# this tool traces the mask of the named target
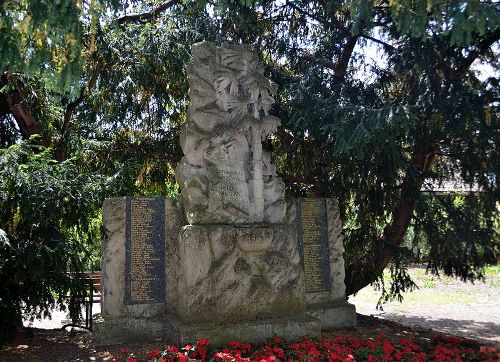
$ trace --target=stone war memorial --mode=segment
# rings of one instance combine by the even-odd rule
[[[356,326],[355,307],[346,302],[341,224],[337,202],[327,198],[284,199],[284,183],[277,176],[269,154],[262,149],[262,140],[277,129],[281,120],[269,114],[277,86],[263,75],[263,66],[247,46],[226,44],[217,46],[207,41],[192,46],[192,59],[187,67],[190,104],[187,121],[181,131],[180,142],[184,155],[175,173],[181,190],[180,199],[153,197],[126,197],[106,199],[103,208],[104,239],[102,245],[102,290],[101,313],[95,320],[95,344],[100,345],[122,342],[159,339],[180,344],[194,341],[198,338],[208,338],[216,344],[236,339],[257,343],[273,336],[291,340],[306,336],[318,336],[322,330]]]

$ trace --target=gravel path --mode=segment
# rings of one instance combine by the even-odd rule
[[[425,275],[425,268],[412,268],[410,272],[420,289],[405,295],[402,303],[395,301],[385,304],[382,311],[376,309],[376,303],[380,294],[371,287],[361,290],[356,296],[349,298],[349,302],[354,304],[358,313],[374,316],[408,325],[429,328],[447,333],[476,339],[489,343],[500,345],[500,273],[486,278],[485,282],[466,283],[447,277],[439,279]]]

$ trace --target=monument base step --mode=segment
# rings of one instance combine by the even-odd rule
[[[321,328],[323,331],[327,330],[343,328],[356,328],[356,311],[355,306],[349,303],[339,302],[339,303],[324,305],[312,306],[308,306],[306,310],[307,314],[318,319],[321,323]]]
[[[190,325],[176,319],[169,319],[167,322],[167,340],[178,345],[195,342],[199,338],[206,338],[215,344],[223,344],[231,340],[236,340],[253,343],[257,343],[264,342],[266,339],[278,337],[287,340],[296,340],[303,336],[314,337],[319,336],[321,329],[320,321],[318,319],[308,315],[302,315],[302,316],[286,318],[271,318],[233,323],[208,325]]]
[[[93,323],[94,341],[94,345],[98,346],[119,344],[129,342],[148,342],[156,340],[164,340],[166,332],[166,322],[160,318],[156,319],[150,318],[123,318],[104,319],[98,315],[94,319]]]

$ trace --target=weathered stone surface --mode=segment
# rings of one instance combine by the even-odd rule
[[[303,336],[316,337],[320,334],[321,328],[319,319],[306,315],[282,318],[271,318],[257,319],[250,321],[244,321],[236,323],[212,324],[187,324],[181,321],[171,317],[168,318],[167,327],[167,340],[178,345],[184,345],[200,338],[207,338],[215,344],[223,344],[229,341],[234,340],[247,341],[253,343],[259,343],[264,342],[268,338],[278,337],[289,341],[298,340]]]
[[[110,345],[119,343],[149,341],[159,339],[163,340],[167,332],[165,320],[161,317],[149,318],[133,318],[125,317],[109,319],[105,320],[98,315],[93,321],[94,331],[94,338],[93,343],[97,346]]]
[[[102,293],[101,308],[102,314],[105,319],[110,319],[124,316],[131,317],[141,317],[146,318],[160,314],[164,311],[164,303],[140,305],[142,304],[130,305],[125,304],[125,256],[126,226],[126,197],[121,198],[114,198],[105,200],[103,207],[103,224],[105,237],[102,242],[101,248],[102,258]]]
[[[177,314],[187,323],[226,323],[232,321],[247,321],[255,318],[295,316],[303,313],[305,305],[303,275],[294,235],[289,225],[273,225],[253,224],[236,226],[226,225],[188,225],[183,227],[179,239],[179,256],[181,261],[178,294]]]
[[[328,230],[330,265],[331,281],[332,281],[330,297],[330,302],[344,302],[346,299],[345,290],[346,292],[345,281],[345,268],[343,255],[344,249],[342,235],[342,222],[340,217],[340,213],[337,200],[333,199],[326,199]]]
[[[340,216],[337,203],[330,199],[301,199],[284,202],[284,184],[277,176],[268,154],[262,150],[262,139],[275,130],[281,120],[268,114],[277,87],[263,75],[263,68],[254,54],[245,46],[224,44],[219,47],[205,41],[192,47],[193,60],[188,64],[189,95],[191,101],[186,122],[179,138],[184,156],[176,170],[176,176],[181,188],[181,200],[136,197],[106,199],[103,210],[103,225],[106,233],[102,245],[102,318],[96,321],[96,343],[101,344],[162,338],[177,343],[191,342],[200,337],[209,338],[217,344],[238,338],[258,343],[271,336],[294,340],[304,335],[317,336],[321,329],[355,326],[355,308],[345,302],[344,266]]]
[[[166,278],[166,302],[165,306],[168,313],[174,313],[178,300],[178,294],[179,266],[180,262],[179,255],[179,245],[178,240],[180,231],[186,223],[185,217],[177,199],[169,198],[165,198],[165,214],[167,215],[166,220],[165,236],[166,244],[166,258],[165,262],[166,266],[165,274]]]
[[[344,302],[340,302],[327,305],[308,307],[307,310],[307,314],[320,320],[322,331],[343,328],[352,328],[356,326],[356,311],[354,305]]]
[[[299,199],[289,200],[287,210],[287,221],[294,229],[297,234],[298,245],[302,265],[306,267],[305,262],[310,262],[309,271],[310,285],[309,290],[306,284],[306,305],[311,305],[340,302],[345,301],[345,275],[343,254],[344,250],[342,239],[342,226],[337,201],[333,199],[318,198],[316,199]],[[304,260],[304,251],[307,247],[314,248],[309,252],[310,260]],[[301,210],[303,205],[307,205],[307,211]],[[326,284],[323,279],[329,279]]]
[[[262,149],[262,138],[275,131],[280,122],[278,118],[269,116],[269,111],[274,101],[273,96],[276,92],[276,85],[263,76],[263,67],[256,56],[246,46],[225,44],[218,47],[208,41],[192,45],[192,59],[187,68],[190,89],[189,93],[190,103],[187,121],[181,133],[180,143],[185,155],[176,170],[176,177],[182,192],[182,199],[187,219],[190,224],[282,222],[285,214],[284,185],[276,175],[275,167],[271,164],[269,155]]]

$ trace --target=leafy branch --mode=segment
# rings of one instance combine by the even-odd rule
[[[145,22],[154,19],[158,16],[163,12],[170,8],[179,3],[179,0],[169,0],[171,1],[166,1],[162,3],[162,4],[155,8],[150,11],[125,15],[116,19],[117,20],[113,21],[119,25],[122,25],[126,23],[135,22]]]

